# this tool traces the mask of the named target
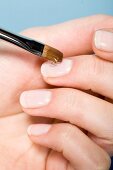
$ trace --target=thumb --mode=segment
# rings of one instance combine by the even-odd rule
[[[96,31],[94,37],[93,45],[94,51],[97,56],[99,56],[104,59],[111,61],[113,61],[113,28],[108,28],[110,29],[101,29]]]

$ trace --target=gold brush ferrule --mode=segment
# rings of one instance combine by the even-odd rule
[[[63,57],[63,53],[58,50],[54,48],[37,41],[30,39],[27,37],[26,37],[19,35],[13,33],[5,30],[1,28],[0,29],[0,39],[4,40],[20,47],[38,56],[44,57],[45,58],[55,63],[60,62],[61,62]]]
[[[45,45],[43,51],[42,56],[49,60],[54,62],[55,63],[61,62],[63,58],[63,53],[56,49],[47,45]]]

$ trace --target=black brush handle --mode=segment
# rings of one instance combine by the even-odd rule
[[[44,46],[45,45],[41,43],[33,40],[26,37],[21,36],[10,32],[0,28],[0,39],[4,40],[11,43],[24,49],[36,55],[37,55],[41,56],[43,52]]]

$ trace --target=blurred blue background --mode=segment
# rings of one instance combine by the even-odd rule
[[[101,13],[106,14],[113,15],[113,0],[0,0],[0,27],[2,27],[11,30],[15,32],[18,32],[26,28],[36,26],[50,25],[72,19],[95,14],[99,14]]]

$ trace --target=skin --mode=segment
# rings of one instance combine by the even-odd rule
[[[5,42],[1,42],[0,49],[0,70],[1,74],[0,85],[0,94],[1,98],[0,109],[0,161],[0,169],[7,169],[11,170],[13,169],[18,170],[23,169],[21,170],[26,170],[37,169],[37,165],[42,170],[44,169],[45,165],[45,160],[48,150],[39,146],[34,145],[30,140],[26,132],[27,127],[30,123],[41,122],[46,122],[46,119],[39,118],[35,119],[27,115],[23,112],[21,107],[19,103],[19,97],[22,91],[28,89],[33,89],[38,88],[47,87],[42,78],[40,74],[40,66],[42,61],[28,53]]]
[[[29,116],[35,114],[35,116],[40,115],[42,116],[42,109],[38,110],[38,109],[34,111],[25,109],[21,107],[19,101],[19,97],[22,92],[26,90],[49,88],[49,87],[43,80],[40,71],[40,67],[43,61],[31,54],[9,44],[5,42],[1,41],[0,52],[0,94],[1,98],[0,105],[0,153],[0,169],[5,170],[5,169],[26,170],[38,169],[43,170],[51,170],[53,167],[57,169],[64,169],[73,170],[77,166],[77,170],[81,169],[82,170],[85,166],[87,169],[94,169],[98,165],[98,170],[108,170],[110,165],[109,153],[113,151],[104,147],[99,147],[102,145],[95,142],[89,135],[89,138],[78,128],[70,123],[78,124],[76,122],[64,123],[57,124],[53,125],[51,132],[47,136],[48,142],[44,141],[44,136],[41,137],[43,138],[33,137],[28,138],[26,130],[28,125],[36,123],[49,123],[52,121],[49,119]],[[67,57],[84,54],[89,54],[93,53],[92,44],[92,38],[95,30],[102,28],[112,28],[113,26],[112,17],[108,16],[99,15],[66,23],[55,26],[44,28],[35,28],[26,30],[22,34],[44,42],[57,48],[63,52],[65,57]],[[63,146],[67,147],[67,142],[59,148],[60,144],[62,144],[64,131],[66,139],[71,139],[72,143],[73,144],[69,143],[70,151],[71,153],[67,154],[68,152]],[[43,116],[51,117],[50,107],[44,109]],[[59,80],[59,84],[56,84],[54,80],[44,80],[51,84],[59,86],[61,85]],[[73,146],[77,146],[74,151],[74,153],[77,159],[73,159],[71,155],[72,154]],[[59,114],[56,113],[55,118],[60,119],[65,121],[63,117],[61,118]],[[58,139],[58,147],[56,145],[55,141],[51,142],[54,137]],[[53,90],[56,94],[65,89],[58,89],[57,91]],[[93,132],[89,124],[88,128],[89,132]],[[86,55],[85,57],[88,61],[90,56]],[[48,155],[48,147],[52,149]],[[81,83],[77,86],[81,89],[84,89],[80,85]],[[69,121],[68,113],[65,119]],[[77,137],[73,136],[72,132],[76,133]],[[68,87],[73,86],[69,81]],[[51,109],[55,110],[57,105],[57,104]],[[100,93],[98,87],[95,91]],[[81,159],[83,159],[83,162],[81,166]],[[63,156],[62,151],[65,151]],[[65,87],[65,82],[67,81],[63,81]],[[92,99],[97,100],[91,96]],[[80,94],[84,95],[81,91]],[[72,44],[70,48],[69,44]],[[86,91],[85,82],[84,85]],[[83,151],[81,154],[80,150]],[[14,65],[16,67],[11,67]],[[99,120],[101,121],[101,116]],[[104,131],[102,135],[103,138]],[[86,45],[86,41],[88,42]],[[80,64],[78,61],[78,65]],[[31,115],[27,115],[27,113]]]

